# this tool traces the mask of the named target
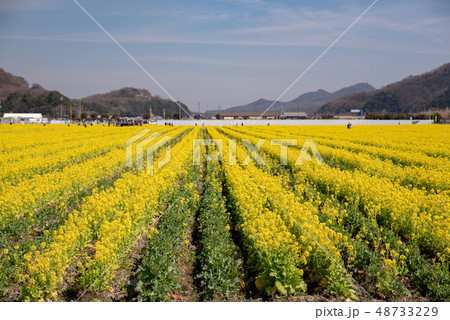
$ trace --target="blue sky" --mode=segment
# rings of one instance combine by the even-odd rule
[[[202,110],[246,104],[260,98],[275,99],[367,8],[374,0],[352,1],[342,0],[328,1],[200,0],[191,1],[175,0],[155,1],[77,0],[176,100],[184,101],[195,111],[200,101]],[[148,89],[152,94],[168,97],[72,0],[1,0],[0,5],[0,67],[11,73],[22,76],[31,83],[38,83],[48,89],[56,89],[73,99],[129,86]],[[305,92],[321,89],[332,91],[360,82],[367,82],[378,88],[408,76],[423,73],[450,61],[450,0],[387,1],[379,0],[280,100],[290,100]]]

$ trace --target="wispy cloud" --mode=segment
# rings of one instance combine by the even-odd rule
[[[0,11],[4,13],[9,12],[25,12],[54,10],[61,6],[61,2],[57,0],[0,0]]]
[[[243,99],[277,93],[296,75],[296,68],[311,61],[313,55],[329,45],[361,12],[372,1],[340,0],[324,0],[312,2],[286,0],[272,1],[267,0],[169,1],[156,1],[134,0],[130,2],[99,0],[81,0],[91,13],[112,35],[141,61],[150,64],[168,86],[174,86],[180,99],[192,93],[210,95],[209,99],[223,100],[222,87],[227,86]],[[129,66],[120,51],[111,50],[111,40],[86,18],[71,1],[51,0],[0,0],[0,16],[6,18],[0,21],[0,46],[2,50],[0,62],[4,68],[20,70],[17,74],[24,75],[33,71],[40,83],[50,88],[56,84],[73,81],[70,77],[63,81],[58,70],[63,66],[65,73],[81,65],[73,73],[79,80],[76,86],[88,91],[107,84],[112,88],[127,83],[139,86],[140,81],[134,66]],[[399,0],[395,1],[381,1],[345,35],[302,85],[317,89],[328,84],[338,90],[344,81],[349,85],[354,81],[368,81],[379,86],[412,73],[425,71],[448,59],[450,52],[450,2],[446,0]],[[396,66],[387,69],[369,67],[374,63]],[[121,72],[121,77],[112,77],[108,75]],[[32,69],[33,65],[43,66],[40,70]],[[76,87],[72,82],[68,87]]]
[[[154,61],[164,62],[188,64],[199,64],[238,67],[266,68],[277,68],[283,65],[282,63],[269,63],[253,61],[231,60],[218,59],[214,59],[196,56],[141,56],[136,58],[140,61],[145,61],[156,62]]]
[[[251,47],[281,47],[279,48],[325,47],[336,36],[337,32],[332,34],[328,33],[316,34],[318,33],[307,33],[296,36],[289,36],[269,38],[256,38],[252,37],[244,38],[222,38],[199,36],[194,35],[187,37],[180,37],[168,35],[150,35],[146,32],[139,34],[138,33],[117,35],[116,38],[121,44],[178,44],[234,46]],[[405,43],[399,42],[395,39],[387,38],[372,37],[369,35],[349,35],[334,47],[405,53],[416,52],[414,53],[429,54],[448,55],[450,51],[450,44],[445,38],[428,34],[425,32],[423,36],[442,46],[424,46],[421,42]],[[63,36],[52,36],[0,35],[0,39],[9,40],[40,41],[104,44],[111,43],[110,39],[105,38],[103,34],[99,33],[98,34]],[[220,62],[216,60],[216,65]],[[226,61],[221,64],[226,65]]]

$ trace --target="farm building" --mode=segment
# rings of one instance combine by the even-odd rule
[[[47,119],[43,118],[41,113],[5,113],[1,119],[0,117],[0,123],[4,124],[17,123],[47,123]]]
[[[282,112],[280,118],[283,119],[305,119],[307,116],[308,115],[304,112]]]
[[[220,118],[225,120],[240,119],[277,119],[280,117],[280,113],[277,111],[268,111],[264,113],[265,112],[259,111],[221,111],[220,114]]]

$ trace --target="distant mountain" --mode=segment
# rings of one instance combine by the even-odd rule
[[[287,103],[294,104],[307,104],[319,102],[326,100],[326,99],[332,94],[327,91],[322,89],[320,89],[314,92],[309,92],[301,95],[295,99]]]
[[[346,114],[352,109],[362,109],[366,112],[377,113],[416,113],[433,108],[440,109],[444,109],[450,106],[450,62],[430,72],[415,76],[410,76],[398,82],[393,83],[373,92],[358,93],[336,99],[322,105],[316,111],[322,114]]]
[[[28,82],[24,78],[13,75],[0,68],[0,99],[2,102],[2,112],[28,113],[41,113],[45,116],[50,117],[61,117],[61,104],[63,107],[63,117],[69,117],[70,109],[70,99],[57,91],[49,91],[45,89],[38,84],[34,84],[30,87]],[[151,96],[147,90],[128,87],[102,94],[97,94],[82,99],[82,112],[89,114],[93,113],[126,116],[141,116],[149,113],[149,97],[151,97],[152,107],[153,114],[162,116],[164,111],[170,116],[179,112],[179,108],[177,104],[172,101],[161,98],[157,96]],[[72,111],[73,118],[79,117],[79,100],[75,100],[71,102],[73,106]],[[180,102],[180,105],[188,112],[190,112],[187,106]]]
[[[309,92],[301,95],[293,100],[286,102],[277,102],[272,106],[271,110],[278,110],[282,107],[284,111],[294,111],[310,113],[316,108],[329,101],[348,95],[360,92],[370,92],[376,90],[374,87],[367,83],[359,83],[357,84],[343,88],[337,91],[331,93],[325,90],[321,89],[314,92]],[[265,111],[274,101],[264,99],[260,99],[244,106],[239,106],[226,109],[228,111]],[[217,113],[219,110],[211,110],[207,113]]]
[[[117,114],[121,116],[141,116],[149,113],[149,109],[150,103],[149,98],[151,97],[152,114],[162,116],[165,110],[166,115],[172,115],[179,112],[179,106],[174,102],[167,99],[163,99],[158,96],[151,96],[150,92],[145,89],[139,89],[128,87],[127,87],[102,94],[98,94],[83,98],[82,97],[83,109],[99,113]],[[184,103],[178,102],[186,111],[190,113],[189,109]],[[182,111],[183,116],[187,115]]]
[[[9,73],[4,70],[5,69],[0,68],[0,100],[5,100],[11,93],[16,92],[20,94],[24,94],[28,93],[35,97],[47,91],[38,84],[34,84],[30,87],[28,82],[22,77],[16,76]]]
[[[226,109],[228,111],[263,111],[267,109],[273,102],[273,101],[262,98],[258,100],[246,105],[242,106],[238,106]],[[277,108],[279,110],[282,103],[278,102],[276,102],[273,107],[273,109]]]
[[[61,105],[66,106],[70,105],[69,99],[57,91],[49,91],[45,89],[38,84],[33,84],[30,88],[27,81],[21,77],[13,75],[0,68],[0,98],[2,102],[1,112],[28,113],[41,113],[44,115],[52,117],[56,117],[60,115]]]

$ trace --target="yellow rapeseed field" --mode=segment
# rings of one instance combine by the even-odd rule
[[[437,125],[355,126],[350,130],[340,126],[165,126],[149,125],[145,127],[0,125],[0,301],[88,301],[247,300],[301,300],[310,295],[318,295],[327,300],[393,301],[414,300],[449,301],[450,295],[450,127]]]

